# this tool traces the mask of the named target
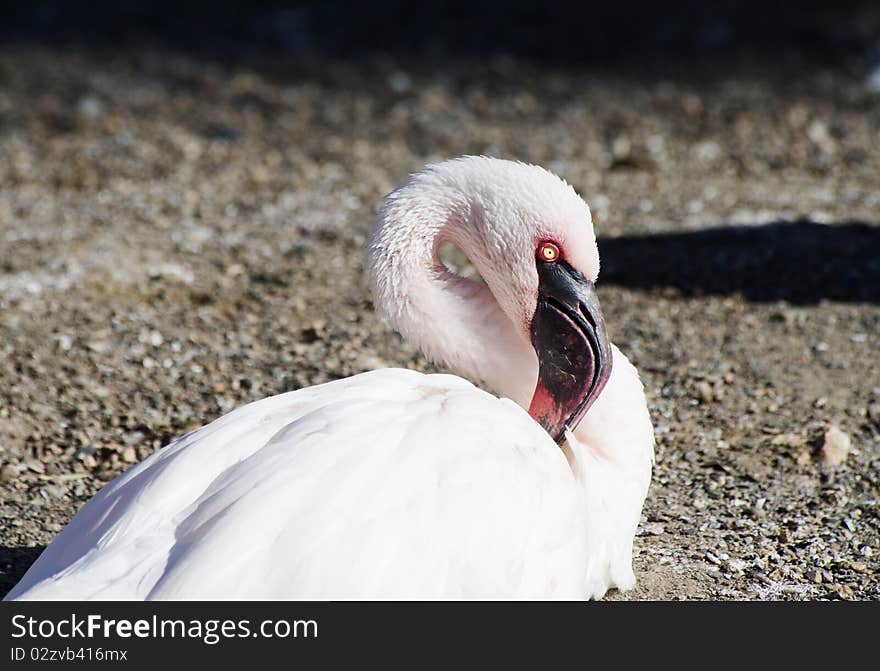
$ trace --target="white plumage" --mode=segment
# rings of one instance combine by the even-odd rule
[[[561,448],[525,410],[538,377],[538,358],[528,342],[528,323],[536,305],[533,240],[550,235],[564,241],[573,265],[579,258],[582,273],[594,279],[599,266],[588,209],[570,187],[540,168],[485,158],[466,158],[429,167],[388,198],[369,242],[368,262],[378,309],[403,333],[435,357],[513,400],[494,396],[459,377],[392,369],[375,371],[250,403],[179,439],[115,479],[89,501],[35,563],[7,598],[32,599],[599,598],[613,585],[626,590],[634,583],[631,562],[632,541],[648,486],[653,455],[653,434],[638,373],[615,347],[609,382]],[[436,249],[447,238],[460,245],[488,281],[485,287],[452,276],[437,264]]]

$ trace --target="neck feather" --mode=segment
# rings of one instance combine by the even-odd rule
[[[395,213],[393,200],[383,210],[369,240],[367,262],[377,311],[410,342],[420,347],[429,358],[442,363],[461,376],[513,400],[524,408],[528,407],[537,379],[537,357],[530,343],[521,336],[486,285],[450,273],[439,258],[439,247],[444,242],[454,242],[472,259],[471,238],[464,229],[463,219],[450,215],[431,222],[417,212]]]

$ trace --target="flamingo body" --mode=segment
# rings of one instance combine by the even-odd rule
[[[33,565],[7,598],[70,600],[99,599],[600,598],[609,587],[630,588],[634,582],[631,564],[632,542],[649,482],[653,453],[653,433],[639,375],[617,348],[609,345],[614,367],[597,347],[584,369],[594,376],[588,413],[578,404],[577,426],[564,426],[563,447],[528,413],[528,390],[546,378],[524,333],[515,326],[529,298],[513,292],[508,303],[493,300],[491,275],[488,286],[464,285],[431,265],[422,279],[395,274],[397,228],[390,253],[379,235],[370,253],[379,258],[385,283],[374,289],[386,314],[397,311],[402,331],[419,336],[413,313],[421,291],[434,292],[421,306],[439,305],[472,325],[470,346],[446,357],[504,393],[500,398],[457,376],[384,369],[264,399],[240,408],[179,439],[114,479],[86,504]],[[494,170],[516,169],[521,180],[540,168],[492,164]],[[587,328],[576,314],[562,324],[578,329],[596,328],[597,312]],[[562,193],[576,212],[583,203],[567,185]],[[423,330],[420,344],[428,350],[443,347]],[[567,272],[586,292],[593,284],[573,269]],[[455,338],[455,328],[432,324],[440,338]],[[539,342],[554,342],[555,333],[540,332]],[[555,182],[535,172],[551,191]],[[520,283],[530,281],[524,261]],[[554,367],[574,357],[565,351]],[[460,183],[451,185],[456,194],[467,191]],[[554,400],[545,388],[542,403]],[[405,275],[418,274],[416,264]]]

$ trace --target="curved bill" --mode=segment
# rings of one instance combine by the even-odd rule
[[[566,428],[574,429],[603,389],[611,373],[612,357],[604,320],[593,284],[563,260],[552,264],[538,262],[539,286],[537,306],[531,323],[531,340],[539,360],[539,376],[529,412],[559,444],[564,440]]]

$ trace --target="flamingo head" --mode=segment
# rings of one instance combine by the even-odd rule
[[[611,371],[611,348],[594,285],[599,272],[599,256],[589,208],[568,183],[541,167],[493,158],[469,156],[427,166],[386,198],[368,248],[368,261],[373,273],[374,291],[401,332],[415,335],[428,351],[440,338],[431,341],[424,334],[426,317],[438,331],[456,328],[442,312],[438,293],[436,314],[422,314],[420,324],[402,309],[387,308],[407,304],[413,313],[410,299],[418,293],[399,278],[405,274],[435,278],[445,272],[437,252],[448,241],[458,246],[478,269],[507,323],[521,340],[530,343],[537,357],[537,374],[528,411],[558,443],[564,441],[566,429],[574,429],[605,386]],[[396,262],[404,258],[425,258],[425,267],[406,270]],[[456,369],[455,357],[448,342],[433,348]]]

